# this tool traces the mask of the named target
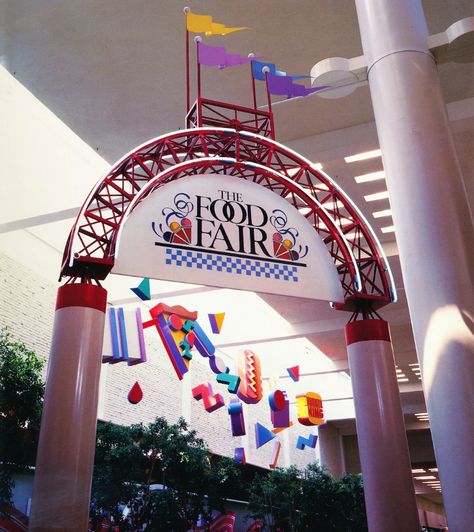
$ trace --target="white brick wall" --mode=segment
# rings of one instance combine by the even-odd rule
[[[37,276],[33,272],[0,252],[0,327],[7,326],[16,338],[24,342],[27,347],[35,351],[39,356],[47,357],[49,353],[54,315],[54,310],[58,285],[52,285],[45,280]]]

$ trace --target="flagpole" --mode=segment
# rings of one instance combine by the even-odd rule
[[[268,79],[269,68],[266,66],[261,70],[264,72],[265,76],[266,92],[267,92],[268,108],[269,112],[272,113],[272,108],[270,92],[269,88]]]
[[[199,60],[199,45],[201,41],[201,37],[196,35],[195,39],[196,46],[196,59],[197,81],[197,107],[198,127],[202,127],[201,106],[201,72]]]
[[[269,68],[268,66],[264,66],[262,70],[263,73],[264,71],[265,76],[265,80],[267,96],[268,104],[268,110],[270,114],[271,133],[271,137],[274,141],[275,137],[274,126],[272,108],[271,98],[270,93],[268,79]]]
[[[256,91],[255,80],[255,79],[253,75],[253,58],[255,57],[253,53],[249,53],[248,56],[251,60],[249,64],[250,64],[250,74],[252,82],[252,89],[253,99],[254,109],[257,109]]]
[[[189,32],[187,26],[187,16],[186,19],[186,41],[185,45],[186,53],[186,62],[185,60],[186,66],[186,117],[189,112],[190,108],[190,76],[189,53]],[[186,16],[190,11],[190,7],[185,7],[183,10]]]

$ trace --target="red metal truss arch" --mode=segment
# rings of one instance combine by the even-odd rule
[[[325,174],[312,167],[311,162],[295,152],[271,139],[247,132],[226,128],[197,128],[171,133],[145,143],[121,159],[95,187],[84,204],[70,233],[64,253],[61,276],[104,279],[113,267],[117,235],[127,213],[153,190],[166,183],[186,176],[207,173],[221,173],[253,181],[283,197],[303,214],[319,234],[332,257],[339,274],[345,297],[344,309],[357,310],[362,306],[380,307],[394,300],[395,293],[389,268],[378,241],[368,223],[347,195]]]

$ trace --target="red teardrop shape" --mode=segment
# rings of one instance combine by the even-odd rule
[[[135,383],[132,387],[128,395],[128,401],[132,404],[137,404],[142,400],[143,396],[143,392],[138,382],[135,382]]]

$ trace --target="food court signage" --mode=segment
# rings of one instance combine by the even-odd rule
[[[158,188],[136,207],[121,226],[118,242],[113,273],[151,277],[151,278],[296,296],[339,302],[343,300],[342,290],[335,266],[319,235],[303,216],[283,198],[255,183],[225,175],[200,175],[183,178]]]

